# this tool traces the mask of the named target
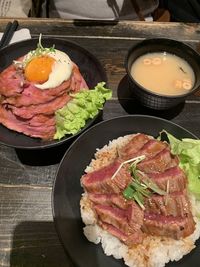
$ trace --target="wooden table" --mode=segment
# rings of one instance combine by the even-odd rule
[[[64,148],[60,155],[55,155],[51,158],[45,161],[43,152],[39,155],[33,152],[24,154],[20,151],[15,149],[0,145],[0,266],[4,267],[9,266],[15,267],[22,266],[30,267],[43,266],[68,266],[72,265],[69,259],[64,252],[56,233],[53,222],[51,207],[51,194],[53,182],[59,162],[64,151],[67,147]],[[116,23],[108,22],[95,22],[91,23],[87,22],[82,23],[63,20],[19,19],[20,28],[29,28],[32,36],[38,36],[41,32],[44,36],[59,37],[76,43],[85,48],[95,55],[100,61],[104,67],[107,73],[109,87],[113,90],[113,97],[105,106],[103,117],[104,120],[129,113],[135,113],[150,114],[166,118],[175,122],[191,131],[198,136],[200,136],[200,100],[198,95],[189,97],[184,104],[178,110],[170,112],[152,112],[133,104],[133,100],[123,93],[123,86],[127,86],[125,79],[124,58],[129,47],[134,43],[150,37],[167,37],[177,39],[185,42],[191,45],[197,49],[200,49],[200,25],[195,25],[179,23],[125,22]],[[0,19],[0,31],[3,31],[9,19]]]

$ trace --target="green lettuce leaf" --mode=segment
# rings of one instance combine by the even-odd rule
[[[166,131],[161,131],[166,134],[170,144],[172,153],[179,156],[180,162],[180,166],[186,173],[188,177],[188,182],[189,182],[188,186],[191,193],[193,193],[198,200],[200,200],[200,140],[185,138],[184,137],[181,141]]]
[[[103,106],[106,100],[110,99],[112,96],[112,91],[104,87],[106,82],[101,82],[96,85],[94,89],[90,90],[81,89],[77,94],[71,94],[72,98],[65,106],[60,109],[56,111],[55,115],[56,119],[56,132],[53,139],[60,139],[68,134],[75,134],[80,131],[80,129],[84,127],[88,119],[92,119],[98,114],[99,110],[103,109]]]

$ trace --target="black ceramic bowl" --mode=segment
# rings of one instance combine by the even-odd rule
[[[158,110],[162,110],[171,108],[175,106],[184,101],[187,96],[193,93],[199,89],[200,85],[200,55],[194,49],[187,45],[179,41],[163,38],[154,38],[152,39],[147,39],[138,43],[130,48],[126,57],[125,61],[125,65],[129,80],[130,87],[134,94],[141,103],[143,105],[150,108]],[[164,95],[153,92],[142,86],[135,81],[130,72],[131,67],[134,61],[139,57],[143,55],[152,52],[165,52],[176,55],[184,59],[192,68],[194,72],[195,76],[195,82],[193,88],[186,93],[181,95]]]
[[[78,65],[79,69],[85,80],[90,88],[94,88],[97,83],[103,81],[107,82],[107,77],[104,69],[101,64],[95,56],[85,49],[77,44],[67,41],[67,40],[49,37],[42,38],[42,43],[44,47],[50,47],[55,44],[56,49],[60,50],[68,54],[71,59]],[[56,147],[67,143],[71,143],[77,136],[89,127],[99,119],[102,113],[101,110],[97,116],[92,119],[89,119],[84,127],[77,133],[73,135],[67,135],[60,140],[54,140],[48,141],[30,137],[18,132],[12,131],[0,124],[0,144],[6,145],[12,147],[20,149],[33,150],[38,150]],[[24,40],[7,46],[0,50],[0,72],[9,66],[13,61],[29,52],[37,47],[38,42],[38,38],[33,38],[28,40]]]
[[[80,178],[84,173],[85,168],[89,164],[95,153],[97,148],[101,148],[112,140],[124,135],[136,133],[143,133],[157,137],[160,131],[164,129],[179,139],[186,138],[198,138],[182,127],[177,125],[170,121],[155,117],[139,115],[129,115],[111,119],[97,124],[86,131],[76,139],[66,152],[59,166],[53,186],[52,197],[53,216],[57,232],[62,243],[65,249],[73,262],[74,266],[81,267],[127,267],[122,260],[117,260],[104,254],[100,244],[96,245],[88,241],[83,234],[83,225],[80,212],[80,200],[83,190],[80,184]],[[196,249],[182,259],[181,261],[168,263],[165,267],[178,267],[199,266],[200,258],[200,239],[196,244]]]

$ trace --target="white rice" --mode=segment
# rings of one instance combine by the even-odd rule
[[[196,223],[196,227],[193,234],[183,239],[177,240],[166,237],[152,236],[150,235],[144,238],[142,243],[132,248],[130,248],[123,243],[117,238],[113,236],[98,226],[96,216],[92,208],[86,192],[82,196],[80,203],[81,215],[83,221],[86,225],[83,230],[85,235],[89,241],[96,244],[101,243],[104,253],[108,256],[112,256],[117,259],[123,259],[125,264],[131,267],[162,267],[170,261],[178,261],[185,255],[191,252],[191,250],[195,248],[195,242],[200,236],[200,220],[199,218],[200,202],[196,200],[194,196],[190,196],[193,215]],[[90,164],[86,169],[87,174],[106,165],[117,157],[117,148],[124,145],[133,135],[128,135],[124,137],[120,137],[112,141],[101,149],[98,149]]]

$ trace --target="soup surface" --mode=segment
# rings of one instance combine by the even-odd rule
[[[191,90],[194,84],[195,80],[195,76],[193,71],[190,65],[183,59],[175,55],[169,53],[163,52],[158,52],[154,53],[148,53],[136,59],[136,61],[132,64],[131,69],[131,74],[134,79],[141,85],[145,88],[157,93],[164,95],[178,95],[183,94]]]

